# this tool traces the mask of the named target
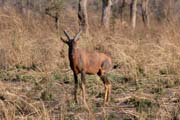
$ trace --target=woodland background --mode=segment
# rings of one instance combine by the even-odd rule
[[[112,84],[112,94],[111,101],[109,106],[103,107],[103,103],[104,89],[102,81],[96,76],[87,76],[86,85],[88,95],[87,100],[95,119],[100,120],[162,120],[180,120],[180,30],[180,0],[86,0],[5,0],[0,0],[0,119],[5,120],[82,120],[89,119],[88,112],[81,103],[77,105],[73,100],[73,74],[69,67],[68,54],[68,47],[61,42],[59,37],[65,37],[62,30],[66,30],[73,36],[81,29],[85,32],[81,37],[79,43],[79,47],[94,51],[104,52],[110,54],[116,68],[107,75]],[[79,90],[79,100],[81,95]]]

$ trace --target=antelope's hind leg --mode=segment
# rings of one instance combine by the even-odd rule
[[[98,74],[103,82],[105,87],[105,93],[104,100],[104,104],[107,104],[110,100],[111,88],[111,84],[107,78],[106,74],[101,71],[99,71]]]
[[[105,104],[109,102],[110,100],[111,89],[111,85],[109,81],[110,80],[108,80],[106,75],[102,75],[104,76],[101,76],[101,78],[104,84],[105,88],[105,93],[104,102]]]

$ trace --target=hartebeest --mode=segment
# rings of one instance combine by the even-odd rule
[[[107,78],[106,73],[111,69],[112,63],[111,58],[107,55],[103,53],[93,52],[89,52],[83,49],[78,48],[77,45],[81,31],[79,33],[78,32],[74,38],[71,38],[65,30],[64,33],[66,36],[68,40],[66,40],[61,37],[61,40],[68,45],[69,49],[69,58],[70,66],[73,72],[74,76],[74,84],[75,82],[74,91],[74,98],[77,103],[77,97],[78,79],[78,75],[80,72],[81,76],[81,85],[80,85],[82,92],[83,101],[86,103],[85,82],[85,75],[88,74],[96,74],[100,77],[104,84],[105,88],[105,93],[104,102],[105,104],[109,102],[110,98],[111,89],[111,85],[108,79]]]

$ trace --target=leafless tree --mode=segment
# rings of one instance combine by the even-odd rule
[[[45,10],[45,14],[46,14],[53,18],[55,23],[56,28],[58,31],[59,34],[60,19],[60,16],[61,12],[60,14],[62,7],[63,3],[62,0],[56,0],[51,2],[50,2],[48,6]]]
[[[110,0],[102,0],[102,17],[101,22],[103,26],[107,29],[109,28],[109,23],[111,15],[111,9],[112,1]]]
[[[137,6],[137,0],[132,0],[132,2],[130,6],[130,12],[131,24],[133,28],[133,30],[136,26],[136,20]]]
[[[148,27],[149,27],[149,5],[148,7],[149,3],[149,0],[143,0],[141,4],[141,5],[142,19],[145,26]]]
[[[89,31],[88,17],[87,12],[87,0],[79,0],[78,9],[78,15],[80,28],[83,32],[88,33]]]
[[[169,1],[166,0],[167,7],[165,11],[166,11],[166,17],[168,22],[172,21],[172,17],[174,12],[174,8],[176,0],[167,0]]]
[[[134,29],[136,26],[136,21],[138,6],[141,8],[141,10],[140,8],[142,15],[141,13],[143,24],[144,22],[144,25],[148,27],[149,25],[149,0],[119,0],[120,2],[119,1],[120,5],[120,9],[119,12],[121,16],[121,20],[123,16],[122,15],[123,12],[125,7],[128,6],[130,7],[130,19],[131,25]]]

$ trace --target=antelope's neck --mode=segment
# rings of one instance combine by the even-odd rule
[[[78,50],[79,49],[72,49],[70,50],[69,51],[69,58],[70,66],[73,71],[75,71],[75,66],[74,66],[76,61]]]
[[[78,49],[76,48],[72,48],[74,49],[70,49],[69,52],[69,59],[71,60],[75,59],[75,57],[77,53]]]

